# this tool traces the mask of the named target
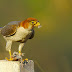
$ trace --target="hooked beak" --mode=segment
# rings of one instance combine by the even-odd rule
[[[39,28],[42,27],[38,21],[34,26]]]

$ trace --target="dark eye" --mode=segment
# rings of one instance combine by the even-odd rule
[[[34,23],[33,21],[32,24]]]

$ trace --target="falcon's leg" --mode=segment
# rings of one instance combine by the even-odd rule
[[[6,46],[6,50],[9,51],[10,59],[6,58],[8,60],[12,60],[11,53],[11,49],[12,41],[11,40],[7,40]]]
[[[19,48],[19,55],[20,57],[22,53],[21,52],[22,48],[24,47],[25,43],[20,43]]]
[[[23,55],[22,54],[21,51],[23,47],[25,44],[26,43],[20,43],[19,48],[19,56]],[[26,58],[27,59],[23,59],[23,63],[28,63],[28,59]]]
[[[9,50],[10,60],[12,60],[11,55],[11,50]]]

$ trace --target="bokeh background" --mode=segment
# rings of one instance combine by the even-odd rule
[[[35,28],[35,36],[32,40],[28,40],[25,46],[22,51],[22,52],[26,53],[25,54],[24,58],[28,58],[34,60],[35,64],[35,72],[72,72],[72,0],[0,0],[0,27],[2,27],[8,23],[8,22],[13,21],[22,21],[29,17],[33,17],[38,19],[40,22],[42,26],[42,28],[38,29],[39,28]],[[8,57],[9,59],[9,55],[8,53],[5,49],[5,43],[6,43],[1,34],[0,35],[0,59],[5,59],[5,57]],[[12,48],[12,52],[17,51],[18,51],[18,44],[20,43],[15,43],[14,41]]]

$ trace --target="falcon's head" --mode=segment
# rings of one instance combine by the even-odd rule
[[[20,25],[26,29],[31,29],[35,27],[39,27],[37,28],[41,27],[41,26],[38,20],[34,18],[27,18],[26,20],[21,22]]]

